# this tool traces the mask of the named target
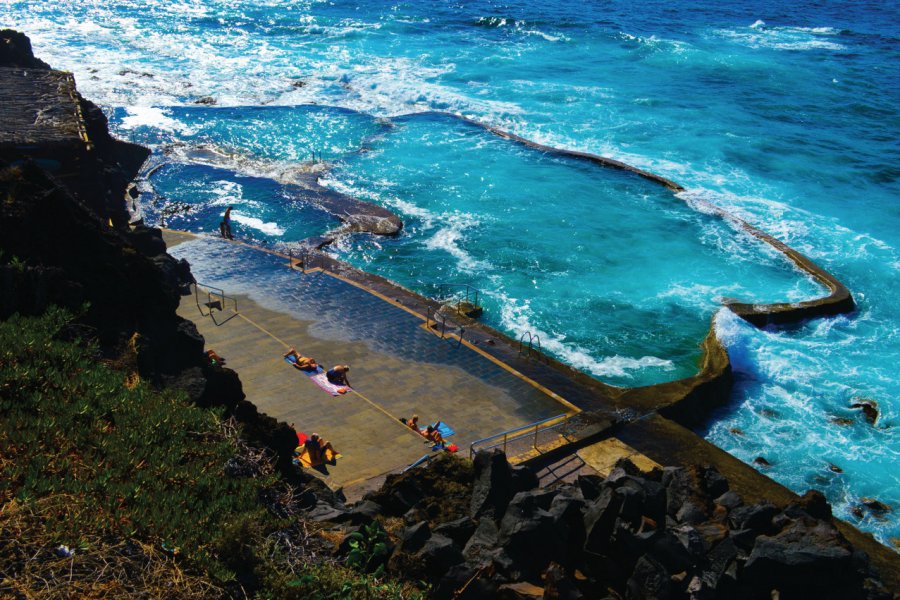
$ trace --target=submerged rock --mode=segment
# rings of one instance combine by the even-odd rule
[[[854,398],[849,407],[855,409],[860,409],[863,413],[867,421],[871,425],[875,425],[879,415],[878,403],[875,400],[863,398]]]

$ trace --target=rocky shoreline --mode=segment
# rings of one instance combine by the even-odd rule
[[[541,489],[530,467],[511,467],[501,453],[479,453],[472,464],[449,456],[427,467],[390,477],[382,488],[355,505],[347,506],[343,497],[290,463],[297,437],[293,429],[261,413],[245,398],[237,372],[205,361],[204,341],[192,323],[174,314],[181,292],[192,280],[188,264],[168,256],[159,229],[129,226],[123,198],[147,151],[110,138],[102,111],[72,90],[50,100],[84,122],[87,141],[79,130],[63,131],[46,156],[35,156],[27,140],[4,140],[0,147],[0,246],[2,250],[0,319],[15,313],[40,315],[50,304],[68,308],[80,317],[63,335],[97,342],[101,360],[132,364],[142,380],[183,391],[199,406],[217,406],[237,418],[249,443],[274,450],[281,477],[295,488],[292,505],[282,511],[327,526],[339,537],[335,552],[352,560],[367,548],[366,563],[403,578],[424,578],[432,584],[435,598],[773,598],[895,598],[896,572],[876,574],[866,554],[854,548],[835,527],[826,501],[815,491],[780,507],[766,502],[747,504],[712,467],[668,468],[645,475],[625,461],[607,477],[581,477],[576,484]],[[672,413],[695,414],[684,407],[713,400],[730,372],[724,350],[711,332],[703,371],[689,384],[669,385]],[[0,65],[12,78],[23,71],[50,68],[33,57],[28,40],[19,33],[0,31]],[[652,395],[664,389],[654,385],[641,392],[619,390],[618,400],[627,406],[661,405]],[[74,154],[76,172],[47,170],[47,164],[68,165]]]

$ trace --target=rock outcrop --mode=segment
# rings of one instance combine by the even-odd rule
[[[407,525],[395,533],[396,539],[387,567],[399,576],[432,582],[435,598],[688,598],[692,599],[815,598],[892,598],[870,568],[867,555],[854,549],[831,523],[831,510],[821,493],[811,492],[784,508],[768,503],[746,504],[714,467],[667,468],[644,475],[625,459],[605,478],[593,476],[551,489],[513,487],[512,469],[501,452],[477,454],[471,471],[459,466],[467,462],[448,455],[428,466],[391,477],[360,506],[379,507],[365,512],[368,518],[387,520],[400,516]],[[454,509],[439,513],[425,509],[450,488],[456,491],[448,498]]]

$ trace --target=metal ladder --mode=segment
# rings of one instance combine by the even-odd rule
[[[205,285],[196,282],[192,284],[194,288],[195,301],[199,311],[202,316],[211,318],[215,325],[220,326],[227,322],[238,315],[238,308],[236,299],[226,295],[224,291],[220,288],[213,286]],[[233,314],[220,321],[215,316],[216,312],[224,312],[230,300],[233,305]],[[201,303],[201,287],[206,288],[206,302]],[[206,312],[203,311],[205,306]]]

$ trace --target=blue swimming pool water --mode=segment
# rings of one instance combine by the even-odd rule
[[[900,111],[900,17],[896,3],[838,1],[636,2],[382,2],[126,0],[118,3],[12,0],[0,7],[3,23],[28,33],[42,59],[74,72],[82,93],[104,106],[118,135],[152,144],[163,167],[150,179],[166,200],[146,210],[156,220],[181,203],[194,206],[169,222],[208,232],[226,202],[233,202],[239,234],[274,246],[331,230],[334,220],[297,199],[310,180],[389,207],[408,224],[398,239],[345,238],[334,251],[342,258],[424,292],[433,280],[471,280],[485,291],[489,322],[511,333],[537,332],[555,355],[608,382],[635,385],[682,376],[693,368],[700,337],[723,295],[749,299],[803,299],[818,289],[753,240],[683,203],[697,197],[722,206],[804,252],[847,284],[859,302],[858,312],[786,330],[757,330],[723,312],[715,318],[739,373],[733,402],[703,434],[744,460],[767,457],[771,475],[799,492],[813,486],[825,490],[838,513],[885,540],[900,536],[900,441],[895,434],[900,386],[892,365],[900,363],[897,302],[900,236]],[[408,114],[437,110],[468,116],[545,144],[610,156],[672,179],[688,188],[679,198],[623,176],[532,153],[448,119]],[[863,496],[874,496],[896,508],[881,521],[868,514],[861,522],[848,511]],[[873,428],[847,407],[856,398],[875,399],[883,415]],[[852,418],[853,425],[837,426],[831,417]]]

